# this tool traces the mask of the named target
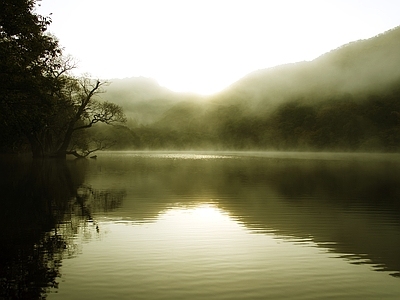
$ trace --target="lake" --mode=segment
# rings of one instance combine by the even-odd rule
[[[285,152],[99,152],[97,159],[68,160],[64,162],[55,160],[33,160],[23,157],[5,156],[1,158],[0,235],[0,299],[295,299],[400,299],[400,154],[305,153]]]

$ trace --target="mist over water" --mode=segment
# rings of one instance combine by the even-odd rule
[[[170,152],[101,152],[96,160],[77,160],[59,164],[53,160],[41,163],[2,161],[1,240],[1,280],[3,295],[29,295],[30,299],[39,299],[39,295],[46,295],[50,299],[92,298],[145,299],[245,299],[273,299],[285,297],[296,299],[346,298],[359,299],[397,299],[400,294],[399,282],[400,210],[399,199],[400,157],[396,154],[377,154],[266,152]],[[10,163],[17,166],[7,177],[4,173]],[[29,263],[34,256],[35,263]]]

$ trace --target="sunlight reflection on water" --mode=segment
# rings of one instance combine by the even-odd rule
[[[194,204],[177,204],[163,211],[150,223],[140,223],[124,218],[101,218],[97,220],[99,231],[90,225],[77,233],[75,243],[82,243],[80,254],[65,262],[63,270],[65,277],[58,294],[50,294],[50,299],[70,299],[79,296],[85,298],[107,299],[111,297],[121,299],[148,299],[272,299],[284,297],[294,299],[318,299],[320,294],[327,298],[349,296],[353,299],[361,295],[367,298],[374,289],[378,272],[365,276],[366,266],[358,266],[346,263],[347,257],[338,255],[333,257],[329,251],[316,245],[311,238],[287,238],[271,233],[251,231],[214,203],[206,202]],[[92,231],[93,242],[85,242],[88,231]],[[392,279],[387,278],[387,288],[394,290]],[[363,283],[357,278],[363,273]]]
[[[101,152],[96,160],[79,160],[57,165],[54,161],[38,162],[6,176],[2,186],[6,201],[0,201],[2,229],[0,253],[0,282],[8,294],[34,288],[40,293],[51,287],[48,299],[330,299],[398,299],[400,294],[399,278],[400,262],[398,251],[400,244],[400,161],[397,155],[253,152],[240,153],[236,152]],[[31,284],[32,273],[38,279]],[[57,290],[55,281],[60,282]]]

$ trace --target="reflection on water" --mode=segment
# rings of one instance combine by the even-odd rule
[[[28,160],[23,157],[1,157],[0,187],[1,193],[0,202],[0,299],[41,299],[50,288],[57,288],[59,284],[60,270],[63,257],[75,257],[79,246],[74,243],[74,238],[88,222],[93,222],[92,213],[100,211],[112,209],[121,204],[124,195],[124,191],[95,190],[83,184],[86,165],[84,161],[70,162],[51,160]]]
[[[342,298],[361,299],[397,299],[400,295],[400,255],[400,155],[292,153],[111,152],[100,154],[97,160],[27,162],[6,160],[2,162],[1,206],[0,295],[7,299],[20,298],[39,299],[43,297],[62,299],[84,298],[93,299],[271,299],[283,298],[300,299]]]

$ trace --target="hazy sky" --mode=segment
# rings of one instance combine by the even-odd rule
[[[176,91],[188,91],[204,94],[208,94],[219,91],[252,71],[287,63],[313,59],[326,52],[352,41],[371,37],[400,25],[400,0],[225,0],[67,0],[42,0],[38,13],[45,15],[52,13],[53,22],[49,31],[57,36],[66,53],[75,57],[79,63],[79,73],[89,73],[93,76],[106,79],[142,76],[154,78],[162,85]]]

